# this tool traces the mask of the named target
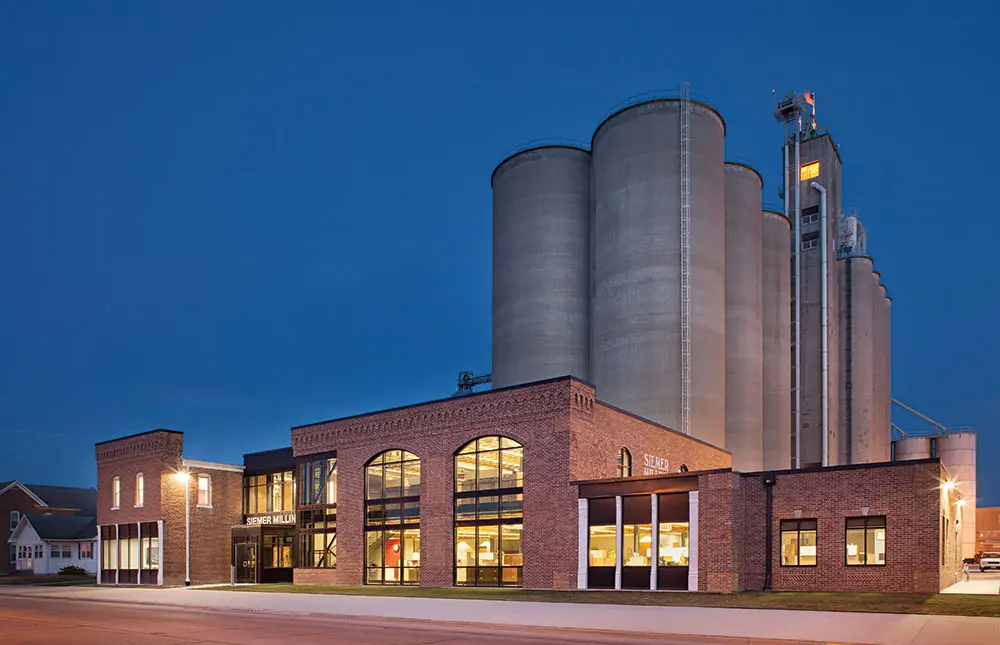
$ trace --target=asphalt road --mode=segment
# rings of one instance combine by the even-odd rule
[[[183,644],[240,645],[308,645],[316,643],[343,645],[533,645],[566,643],[600,645],[632,643],[684,645],[700,645],[726,643],[746,643],[745,639],[706,639],[646,637],[633,635],[608,635],[561,630],[523,629],[477,629],[462,625],[395,620],[389,621],[325,618],[226,611],[199,611],[166,607],[0,596],[0,644],[5,645],[177,645]],[[780,641],[784,645],[792,645],[792,641]]]

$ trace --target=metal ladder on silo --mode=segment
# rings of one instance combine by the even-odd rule
[[[690,232],[691,226],[690,201],[690,123],[691,117],[690,84],[686,81],[680,85],[680,254],[681,261],[680,272],[681,361],[681,433],[690,434],[691,347],[690,328]]]

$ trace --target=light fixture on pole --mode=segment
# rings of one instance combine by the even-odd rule
[[[183,471],[178,471],[173,474],[176,480],[184,482],[185,492],[185,544],[186,548],[185,563],[185,586],[190,586],[191,582],[190,569],[190,472],[190,468],[186,465]]]

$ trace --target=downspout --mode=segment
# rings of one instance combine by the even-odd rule
[[[772,473],[764,475],[763,484],[765,488],[766,502],[766,511],[765,515],[767,523],[766,530],[766,542],[765,571],[764,583],[763,587],[765,591],[770,591],[772,587],[773,564],[772,559],[774,551],[773,548],[773,526],[774,522],[773,515],[773,487],[776,482],[776,476]]]
[[[801,299],[801,251],[802,239],[801,230],[800,199],[801,182],[800,177],[800,162],[801,114],[798,119],[798,125],[795,135],[795,167],[793,179],[795,184],[794,219],[795,243],[795,350],[794,354],[795,370],[795,433],[796,443],[795,468],[801,468],[802,453],[801,442],[801,409],[802,405],[801,384],[801,318],[802,314]]]
[[[821,285],[822,365],[822,378],[821,382],[822,400],[822,463],[824,467],[829,466],[829,387],[828,376],[829,372],[828,335],[828,263],[829,245],[827,224],[828,220],[828,212],[827,191],[822,185],[812,181],[811,186],[820,193],[820,212]]]

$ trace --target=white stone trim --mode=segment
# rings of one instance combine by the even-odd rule
[[[158,547],[159,551],[158,558],[158,577],[157,584],[162,587],[163,583],[164,569],[164,523],[162,519],[157,521],[158,527]]]
[[[622,496],[615,496],[616,508],[616,547],[615,570],[615,579],[614,590],[621,590],[622,586],[622,560],[623,538],[623,503]]]
[[[103,548],[101,536],[101,525],[97,525],[97,540],[96,544],[97,552],[95,556],[97,564],[97,568],[96,581],[97,585],[101,585],[102,583],[103,557]]]
[[[587,589],[588,585],[589,547],[589,499],[582,498],[578,500],[578,561],[577,584],[577,589]]]
[[[698,543],[699,535],[699,491],[689,491],[689,564],[688,591],[699,591],[699,565],[698,561],[699,557]]]
[[[182,467],[190,469],[198,469],[222,471],[244,473],[244,468],[243,466],[201,461],[186,459],[182,459]]]

